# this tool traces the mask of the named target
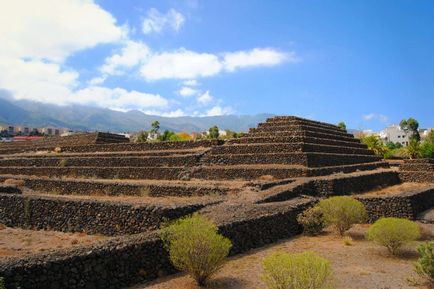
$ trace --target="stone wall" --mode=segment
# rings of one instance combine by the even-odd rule
[[[5,277],[7,289],[15,289],[15,285],[24,289],[113,289],[122,288],[174,272],[173,268],[168,260],[168,256],[156,234],[152,233],[139,235],[119,237],[91,245],[50,253],[31,255],[21,259],[6,259],[0,260],[0,276]],[[219,226],[220,232],[232,240],[233,246],[231,254],[236,254],[274,242],[279,239],[293,236],[301,232],[301,228],[295,220],[295,216],[301,212],[309,203],[309,201],[293,206],[287,206],[285,210],[273,214],[246,219],[239,219]]]
[[[277,189],[275,194],[272,187],[269,193],[264,192],[264,197],[258,202],[260,203],[284,201],[297,196],[304,195],[308,195],[318,197],[326,197],[336,195],[349,195],[368,191],[376,188],[381,187],[399,184],[400,180],[397,173],[392,171],[386,171],[382,172],[365,174],[361,173],[359,175],[326,177],[304,181],[297,181],[287,186],[287,189]]]
[[[22,180],[25,187],[41,193],[68,195],[96,195],[101,196],[105,195],[110,196],[148,196],[152,197],[175,196],[190,196],[217,195],[226,195],[230,188],[218,186],[196,186],[189,184],[166,184],[161,182],[148,184],[128,184],[120,182],[110,181],[79,180],[69,179],[71,180],[59,179],[14,177],[14,179]],[[0,176],[0,182],[12,178],[5,176]],[[0,185],[0,192],[2,192],[1,187],[5,185]]]
[[[194,212],[206,205],[205,203],[189,204],[176,206],[172,205],[168,206],[155,204],[135,204],[118,202],[98,201],[87,199],[33,196],[0,194],[0,222],[11,227],[19,227],[40,230],[53,230],[67,232],[84,232],[88,234],[118,235],[138,233],[157,229],[164,218],[171,219],[175,219]]]
[[[434,159],[414,159],[410,160],[404,160],[404,163],[400,165],[400,176],[403,181],[408,182],[430,183],[434,183]]]
[[[369,222],[373,222],[381,217],[394,217],[414,219],[422,212],[431,208],[434,207],[434,188],[421,190],[401,194],[394,196],[363,196],[356,198],[364,204],[368,212],[369,218]]]

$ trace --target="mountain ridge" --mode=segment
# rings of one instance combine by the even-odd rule
[[[203,131],[216,124],[221,129],[228,129],[236,131],[246,131],[251,127],[255,127],[258,123],[273,115],[271,114],[243,115],[231,115],[196,117],[192,116],[172,117],[168,117],[149,115],[137,110],[122,112],[109,109],[80,105],[70,105],[62,106],[26,100],[15,100],[4,93],[0,95],[0,123],[15,125],[24,125],[32,127],[43,127],[48,126],[63,127],[81,131],[100,131],[123,132],[130,132],[150,129],[152,122],[156,120],[160,122],[160,126],[162,130],[184,131],[193,132]]]

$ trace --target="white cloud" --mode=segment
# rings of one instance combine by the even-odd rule
[[[140,71],[141,75],[147,80],[174,79],[185,79],[189,82],[194,83],[193,79],[214,76],[224,71],[233,72],[239,69],[248,67],[271,66],[277,65],[286,61],[291,62],[295,62],[299,61],[294,52],[283,53],[269,48],[262,49],[258,48],[248,51],[239,51],[227,53],[223,53],[223,58],[216,54],[204,53],[200,53],[182,48],[176,51],[152,54],[148,59],[143,62]]]
[[[187,97],[192,96],[197,94],[198,92],[197,90],[190,87],[185,86],[181,88],[178,92],[178,94],[184,97]]]
[[[210,76],[218,74],[222,70],[222,65],[216,55],[205,53],[198,53],[183,49],[173,52],[166,52],[154,55],[141,67],[140,72],[143,77],[148,80],[171,79],[191,79],[193,78]]]
[[[210,95],[209,91],[207,91],[201,95],[197,98],[197,101],[202,105],[206,105],[210,103],[213,99],[214,98]]]
[[[150,115],[155,115],[169,117],[177,117],[186,116],[186,114],[183,110],[179,109],[177,109],[177,110],[165,112],[157,110],[142,110],[143,113]]]
[[[222,107],[218,105],[217,105],[206,111],[206,114],[203,116],[216,116],[233,114],[234,112],[234,110],[230,107]]]
[[[223,61],[225,69],[229,71],[233,71],[239,68],[251,67],[260,66],[272,66],[277,65],[284,62],[284,61],[297,62],[298,58],[296,57],[295,53],[291,52],[287,53],[280,52],[270,48],[266,48],[262,49],[256,48],[249,51],[241,51],[226,53],[224,55],[224,61]]]
[[[183,81],[183,84],[186,86],[198,86],[199,84],[200,83],[196,80],[192,79],[193,80],[189,80]]]
[[[112,75],[121,74],[121,69],[131,68],[146,60],[150,55],[150,50],[147,45],[141,42],[136,42],[129,40],[119,53],[106,58],[105,63],[100,69],[104,74]]]
[[[177,32],[180,30],[185,21],[185,17],[179,12],[174,9],[171,9],[165,14],[160,13],[157,9],[153,8],[147,11],[147,16],[144,20],[142,26],[142,30],[144,34],[149,34],[154,32],[157,33],[161,33],[165,29],[171,29]]]
[[[27,61],[17,58],[4,58],[0,57],[0,88],[10,91],[15,98],[34,100],[53,103],[63,104],[77,84],[78,74],[76,71],[62,70],[59,64],[53,63],[48,63],[38,60],[31,60]]]
[[[389,118],[386,116],[382,114],[374,113],[369,113],[371,114],[364,115],[362,116],[365,121],[369,121],[376,120],[381,122],[382,123],[387,124],[389,122]]]
[[[157,94],[152,94],[140,92],[134,90],[128,91],[122,88],[114,88],[114,89],[98,86],[93,87],[89,87],[78,91],[72,95],[71,100],[72,102],[82,104],[92,104],[97,106],[114,108],[118,110],[141,109],[152,107],[162,108],[167,107],[169,101]]]
[[[17,58],[23,58],[42,59],[55,62],[61,62],[74,52],[93,47],[101,43],[107,43],[117,41],[123,37],[124,30],[116,25],[116,20],[107,12],[90,0],[40,0],[36,1],[16,0],[12,1],[0,0],[0,17],[1,21],[0,30],[0,55]]]

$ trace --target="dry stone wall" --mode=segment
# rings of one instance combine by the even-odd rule
[[[51,197],[0,194],[0,222],[11,227],[19,227],[40,230],[53,230],[67,232],[84,232],[88,234],[100,234],[112,236],[114,235],[133,234],[157,229],[164,218],[171,219],[175,219],[185,215],[190,214],[205,206],[206,203],[191,204],[174,206],[169,206],[154,204],[136,204],[80,199],[57,198]]]

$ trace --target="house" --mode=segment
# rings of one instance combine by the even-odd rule
[[[404,146],[407,146],[409,143],[411,135],[411,133],[403,130],[399,125],[391,125],[380,132],[379,135],[383,142],[386,143],[392,142],[393,143],[399,143]]]
[[[29,135],[32,130],[30,127],[24,126],[17,126],[16,131],[17,129],[17,133],[21,133],[23,135]]]
[[[45,128],[41,128],[40,131],[44,134],[50,136],[59,136],[60,134],[60,130],[59,128],[49,127],[43,127]]]
[[[0,132],[7,132],[7,134],[11,135],[15,135],[16,131],[16,130],[15,126],[11,125],[1,125],[0,128]]]

